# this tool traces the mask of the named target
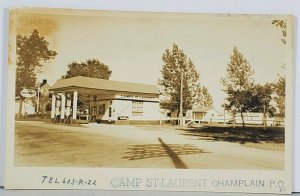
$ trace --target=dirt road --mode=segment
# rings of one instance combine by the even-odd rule
[[[91,124],[78,127],[69,126],[30,121],[16,121],[15,154],[15,166],[34,166],[85,167],[105,167],[112,168],[116,167],[135,168],[183,168],[220,169],[284,169],[284,151],[259,149],[245,146],[235,143],[220,141],[203,140],[198,137],[191,135],[186,135],[183,130],[178,130],[173,127],[142,127],[99,124]]]

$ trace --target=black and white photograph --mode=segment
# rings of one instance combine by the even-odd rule
[[[201,14],[101,11],[18,8],[10,10],[10,29],[9,62],[12,86],[9,90],[11,95],[10,113],[14,112],[14,120],[11,126],[12,160],[13,167],[45,168],[76,168],[173,169],[177,171],[197,170],[264,171],[275,171],[286,173],[290,170],[289,160],[291,155],[290,143],[291,127],[290,123],[291,111],[288,106],[291,94],[290,90],[292,53],[293,17],[285,15],[243,15]]]

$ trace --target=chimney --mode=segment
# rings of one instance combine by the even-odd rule
[[[40,85],[40,87],[45,86],[43,85],[47,84],[47,79],[43,79],[43,81]]]

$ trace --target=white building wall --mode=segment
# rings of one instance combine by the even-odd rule
[[[35,107],[32,102],[31,100],[24,100],[21,107],[22,107],[21,111],[21,115],[25,115],[26,112],[27,116],[29,114],[35,114]],[[16,100],[15,103],[15,114],[19,114],[19,111],[20,103],[22,103],[18,100]]]
[[[214,109],[212,109],[208,111],[203,118],[202,121],[206,121],[208,122],[213,121],[219,118],[218,115],[218,111]]]
[[[132,101],[126,100],[114,100],[113,103],[113,107],[112,105],[114,112],[114,120],[117,120],[118,118],[118,116],[128,116],[130,118],[132,114]]]
[[[159,120],[160,118],[160,110],[159,103],[155,102],[143,102],[143,114],[141,115],[131,115],[130,119],[133,120]]]
[[[113,111],[114,120],[117,120],[119,116],[128,116],[129,118],[129,120],[159,120],[160,118],[160,110],[159,103],[153,102],[143,102],[143,113],[139,115],[133,115],[132,112],[132,101],[130,100],[114,100],[112,105],[112,109],[114,112]]]
[[[193,111],[191,110],[187,110],[186,113],[186,118],[189,119],[193,119]]]
[[[15,101],[15,114],[18,114],[19,113],[20,101]]]
[[[122,116],[126,116],[130,120],[159,120],[160,118],[160,106],[158,102],[152,102],[148,100],[143,100],[142,98],[157,100],[158,100],[158,97],[154,96],[150,96],[142,94],[134,93],[131,94],[127,93],[122,93],[118,94],[107,94],[99,95],[97,96],[98,102],[97,107],[97,119],[106,120],[118,120],[118,117]],[[130,98],[137,98],[137,102],[142,102],[143,109],[143,113],[133,115],[133,110],[132,112],[133,104],[134,100]],[[100,113],[99,115],[99,107],[101,104],[105,104],[105,114],[101,115]],[[109,115],[109,107],[111,107],[112,112],[112,116],[110,118]],[[124,95],[126,95],[129,97],[124,97]],[[100,100],[102,99],[109,99],[107,100]],[[125,99],[123,100],[118,100],[120,99]]]

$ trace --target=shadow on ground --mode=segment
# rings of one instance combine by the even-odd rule
[[[188,168],[178,155],[198,154],[201,153],[209,153],[201,149],[200,149],[190,144],[166,144],[161,138],[157,138],[160,143],[161,144],[153,144],[135,145],[131,145],[127,150],[125,153],[126,154],[122,159],[132,160],[136,160],[149,158],[158,157],[169,156],[174,164],[176,168],[184,169]]]
[[[253,143],[269,142],[276,143],[280,144],[285,142],[285,134],[284,127],[270,127],[265,130],[261,127],[247,127],[243,128],[241,127],[237,127],[234,129],[231,127],[200,127],[202,128],[186,129],[179,129],[183,131],[182,135],[195,137],[194,139],[214,141],[223,141],[243,144],[248,142]]]

